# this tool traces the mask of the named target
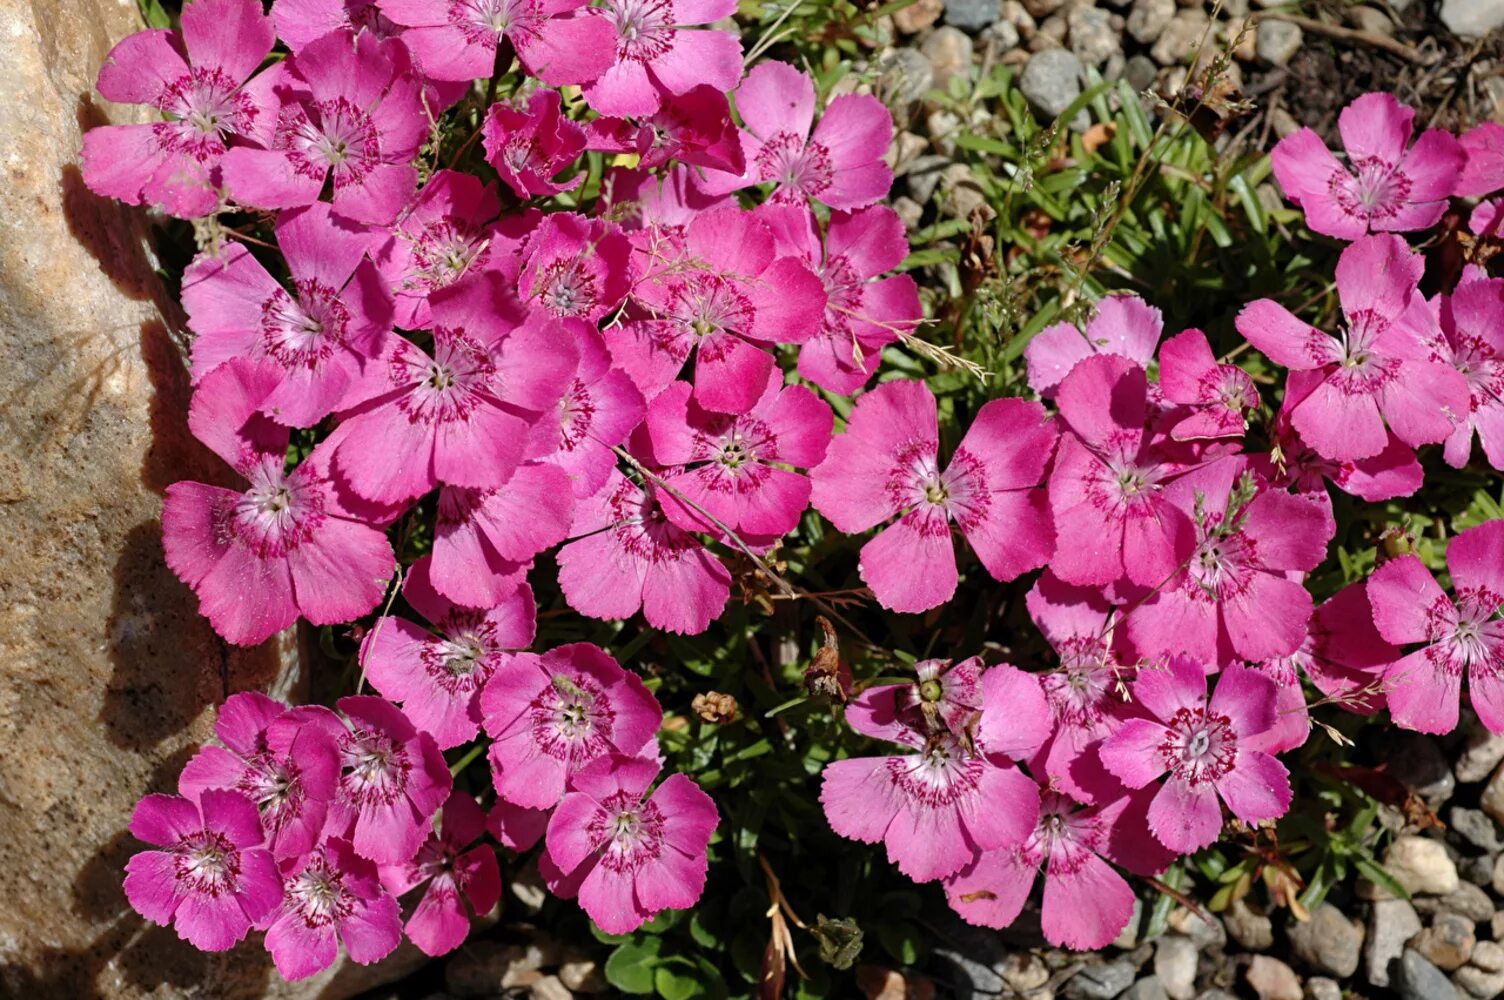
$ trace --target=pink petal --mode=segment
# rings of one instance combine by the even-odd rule
[[[934,522],[914,523],[907,517],[886,529],[863,546],[859,561],[860,575],[881,605],[889,610],[908,613],[922,612],[941,605],[954,595],[958,581],[954,545],[942,521],[940,531],[934,530]]]
[[[1099,756],[1104,766],[1130,788],[1142,788],[1166,772],[1166,767],[1158,749],[1170,736],[1169,730],[1157,723],[1144,719],[1130,719],[1100,745]]]
[[[1400,727],[1421,732],[1439,734],[1452,732],[1459,723],[1461,676],[1436,667],[1427,656],[1429,649],[1423,648],[1395,662],[1385,673],[1384,688],[1392,719]]]
[[[773,61],[765,61],[757,64],[747,75],[736,92],[737,110],[746,126],[752,133],[765,140],[783,130],[801,139],[809,136],[815,109],[815,96],[813,83],[809,77],[789,64]]]
[[[1099,857],[1087,850],[1078,848],[1069,870],[1057,872],[1047,869],[1042,902],[1042,929],[1047,939],[1055,945],[1078,950],[1103,949],[1114,940],[1132,918],[1135,899],[1133,891],[1125,880]]]
[[[222,70],[238,83],[251,75],[270,51],[276,40],[273,22],[264,12],[259,0],[197,0],[182,10],[181,25],[183,37],[190,59],[196,67],[214,67]]]
[[[1466,590],[1484,588],[1496,595],[1504,594],[1504,519],[1486,522],[1461,532],[1452,540],[1447,549],[1447,563],[1453,579],[1454,590]]]
[[[1159,841],[1172,850],[1182,853],[1191,853],[1214,842],[1220,833],[1222,826],[1222,816],[1216,792],[1210,783],[1193,788],[1181,779],[1172,778],[1162,786],[1149,807],[1148,820],[1151,830]]]
[[[982,744],[988,754],[1000,754],[1017,759],[1024,759],[1036,752],[1054,729],[1053,716],[1038,678],[1006,663],[989,669],[982,677],[983,709],[979,731]]]
[[[1379,567],[1367,582],[1366,593],[1373,610],[1373,621],[1379,632],[1387,642],[1401,644],[1425,641],[1430,637],[1430,610],[1440,602],[1447,602],[1446,596],[1431,574],[1415,555],[1404,555]]]
[[[948,903],[961,918],[972,924],[1002,929],[1012,924],[1023,908],[1037,875],[1037,865],[1024,864],[1015,850],[1002,850],[985,853],[945,882]]]
[[[1253,824],[1282,817],[1290,806],[1292,795],[1288,771],[1276,758],[1262,751],[1241,747],[1232,770],[1214,782],[1217,790],[1234,816],[1246,823]]]
[[[1339,129],[1348,155],[1355,160],[1374,157],[1387,164],[1397,164],[1403,155],[1411,134],[1414,111],[1387,93],[1374,92],[1362,95],[1350,103],[1339,115]]]
[[[1240,739],[1263,733],[1273,727],[1276,721],[1276,696],[1278,689],[1274,681],[1264,674],[1241,667],[1228,667],[1221,672],[1209,706],[1212,712],[1225,716],[1230,720],[1234,731]]]

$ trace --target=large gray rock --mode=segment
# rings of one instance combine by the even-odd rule
[[[1401,955],[1408,940],[1423,929],[1420,918],[1411,904],[1403,899],[1378,900],[1371,905],[1363,954],[1365,976],[1371,984],[1381,987],[1389,985],[1391,964]]]
[[[1441,971],[1412,950],[1406,949],[1395,970],[1393,981],[1394,988],[1403,1000],[1460,1000],[1458,991]]]
[[[1324,902],[1312,912],[1309,920],[1298,923],[1290,929],[1289,936],[1292,949],[1297,957],[1320,972],[1327,973],[1340,978],[1351,976],[1357,969],[1364,936],[1363,925],[1349,918],[1333,904]]]
[[[1081,94],[1081,78],[1083,70],[1080,60],[1071,52],[1063,49],[1046,49],[1031,56],[1020,78],[1020,89],[1035,112],[1045,119],[1054,119],[1064,112]],[[1086,127],[1087,117],[1084,112],[1079,112],[1071,123],[1072,127]]]
[[[1440,12],[1441,20],[1449,30],[1458,35],[1468,37],[1481,37],[1504,25],[1504,0],[1443,0]]]
[[[999,19],[1001,5],[1000,0],[944,0],[944,16],[947,24],[970,31],[980,31]]]
[[[76,166],[83,128],[109,121],[145,121],[138,109],[108,107],[93,94],[98,69],[114,43],[140,26],[135,0],[0,0],[0,133],[5,136],[4,184],[0,184],[0,501],[0,532],[8,543],[0,591],[0,901],[0,996],[43,998],[213,997],[219,1000],[321,996],[335,1000],[378,985],[400,968],[365,970],[339,964],[329,973],[292,987],[282,983],[258,941],[219,955],[202,954],[131,911],[121,890],[122,865],[140,847],[125,830],[134,804],[146,792],[174,790],[181,765],[210,732],[214,705],[235,689],[260,688],[286,694],[289,639],[246,651],[226,647],[197,613],[197,601],[163,564],[158,516],[164,487],[181,477],[215,481],[224,468],[185,429],[189,384],[170,306],[157,281],[142,214],[89,193]]]

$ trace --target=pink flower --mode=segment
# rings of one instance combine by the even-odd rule
[[[620,306],[631,286],[629,263],[632,248],[626,236],[615,223],[571,213],[548,214],[530,236],[522,255],[518,292],[523,301],[536,306],[552,317],[584,320],[594,326]]]
[[[505,601],[525,579],[533,557],[568,536],[575,501],[565,472],[554,466],[531,462],[519,467],[501,488],[479,490],[445,486],[439,494],[434,534],[431,580],[437,592],[459,604],[475,607],[491,607]]]
[[[583,92],[586,99],[601,115],[643,117],[657,113],[666,95],[682,95],[704,84],[725,95],[735,88],[742,75],[742,50],[737,33],[718,30],[684,30],[733,16],[737,9],[736,0],[606,0],[600,14],[614,31],[614,62]]]
[[[549,196],[572,189],[584,179],[583,172],[560,184],[552,179],[576,161],[586,146],[585,130],[562,115],[559,91],[541,88],[528,99],[526,110],[498,102],[490,106],[482,130],[486,160],[496,169],[502,180],[522,199],[538,196]]]
[[[869,687],[846,705],[846,719],[854,728],[868,735],[903,743],[909,731],[925,734],[946,732],[965,743],[974,740],[983,702],[983,675],[987,667],[980,657],[974,656],[958,662],[942,659],[928,659],[914,664],[916,679],[913,683]]]
[[[134,910],[159,925],[175,924],[180,937],[203,951],[225,951],[244,938],[251,926],[277,907],[281,888],[272,855],[262,848],[264,836],[256,806],[241,794],[226,790],[207,790],[195,801],[179,796],[156,794],[146,796],[136,805],[129,831],[140,840],[164,849],[139,852],[127,862],[123,889]]]
[[[766,205],[757,212],[772,231],[780,253],[796,256],[821,278],[828,300],[820,330],[801,346],[798,373],[826,389],[839,394],[852,394],[864,385],[880,363],[882,347],[918,330],[923,314],[916,283],[909,275],[880,276],[898,266],[910,252],[902,220],[887,206],[873,206],[850,213],[832,211],[823,246],[818,222],[805,205]]]
[[[412,858],[424,841],[429,820],[447,798],[452,786],[451,774],[431,734],[418,731],[399,710],[383,698],[365,695],[343,697],[336,705],[349,721],[350,729],[338,741],[343,769],[338,797],[330,809],[329,831],[347,832],[357,853],[380,864],[402,863]]]
[[[1105,586],[1126,577],[1135,584],[1153,587],[1174,572],[1195,546],[1195,530],[1191,518],[1165,491],[1188,474],[1198,479],[1216,456],[1172,441],[1157,431],[1158,415],[1149,402],[1149,385],[1144,371],[1129,359],[1105,354],[1080,360],[1058,387],[1058,411],[1069,433],[1062,434],[1048,488],[1056,536],[1079,543],[1057,546],[1050,569],[1065,582],[1080,586]]]
[[[480,704],[487,734],[494,740],[488,752],[497,793],[509,802],[526,808],[545,809],[554,806],[565,792],[566,782],[586,765],[613,752],[632,756],[648,750],[662,721],[662,709],[637,676],[626,671],[605,651],[587,642],[562,646],[541,655],[522,654],[493,676],[482,693]]]
[[[682,95],[665,97],[661,107],[651,115],[634,121],[621,118],[598,118],[587,124],[588,148],[599,151],[636,154],[639,158],[638,170],[653,171],[675,162],[708,169],[739,173],[745,169],[740,133],[731,117],[729,102],[724,92],[708,85],[699,85]]]
[[[1263,299],[1246,305],[1235,320],[1239,332],[1274,361],[1296,371],[1320,370],[1324,378],[1291,412],[1292,425],[1321,456],[1340,461],[1365,459],[1382,453],[1388,442],[1385,421],[1399,439],[1412,446],[1444,441],[1468,409],[1467,381],[1451,366],[1431,359],[1435,320],[1417,286],[1425,265],[1398,235],[1360,238],[1343,252],[1337,267],[1337,286],[1347,327],[1338,338],[1307,325],[1273,300]]]
[[[186,764],[178,782],[181,794],[194,799],[207,789],[230,789],[238,792],[259,807],[268,847],[276,858],[296,857],[311,849],[323,830],[329,801],[335,796],[339,774],[337,739],[344,729],[332,712],[317,705],[294,709],[254,691],[232,695],[221,707],[214,728],[221,745],[206,745]]]
[[[650,484],[640,486],[613,470],[599,493],[579,503],[572,532],[577,539],[558,550],[559,584],[570,606],[588,617],[623,620],[641,609],[651,626],[680,634],[699,634],[722,613],[730,591],[730,574],[697,538],[668,521],[661,506],[657,488]]]
[[[335,31],[369,32],[382,39],[401,34],[401,28],[382,15],[376,0],[274,0],[270,13],[280,39],[294,55],[315,40]]]
[[[574,339],[558,322],[522,308],[499,273],[488,272],[435,294],[431,299],[434,320],[432,357],[406,339],[393,337],[388,349],[347,397],[344,421],[331,439],[337,466],[356,493],[379,502],[394,502],[422,495],[438,483],[478,489],[502,488],[533,447],[528,436],[566,391],[578,361]]]
[[[1451,540],[1446,553],[1454,594],[1449,598],[1415,555],[1404,555],[1380,567],[1367,582],[1367,593],[1373,609],[1374,622],[1384,639],[1397,645],[1424,645],[1393,663],[1385,673],[1385,688],[1392,719],[1404,728],[1433,733],[1448,733],[1457,727],[1461,681],[1467,675],[1471,702],[1482,723],[1493,733],[1504,732],[1504,622],[1499,619],[1504,606],[1504,521],[1490,521],[1462,532]]]
[[[368,360],[379,353],[393,322],[392,302],[374,265],[364,257],[373,237],[362,228],[332,217],[328,205],[316,204],[282,213],[275,229],[291,275],[291,295],[239,242],[227,245],[220,256],[200,255],[184,274],[181,297],[194,333],[193,366],[197,380],[232,357],[265,359],[282,373],[280,382],[263,401],[263,411],[280,422],[297,427],[313,426],[339,406],[349,386],[358,379]]]
[[[770,200],[797,204],[811,198],[837,210],[852,210],[872,204],[887,195],[894,176],[884,157],[893,138],[893,118],[880,101],[868,95],[844,94],[830,101],[818,125],[814,125],[816,96],[812,78],[784,62],[758,62],[736,91],[736,106],[746,127],[741,139],[747,170],[739,174],[708,170],[699,185],[708,194],[723,194],[766,182],[775,184]]]
[[[1057,323],[1041,331],[1030,340],[1024,351],[1030,387],[1049,398],[1078,362],[1101,353],[1125,358],[1147,370],[1163,331],[1163,319],[1159,309],[1149,305],[1136,295],[1109,295],[1100,300],[1084,332],[1071,323]]]
[[[643,234],[660,243],[668,233],[682,234],[684,227],[701,212],[736,203],[732,195],[711,196],[699,191],[693,180],[693,168],[678,163],[660,177],[643,171],[614,167],[609,169],[603,181],[599,211],[619,219],[624,229],[635,232],[654,230]],[[681,248],[671,254],[660,252],[649,259],[647,267],[638,268],[639,272],[654,270],[663,263],[654,259],[679,255]]]
[[[498,843],[510,850],[519,853],[529,851],[544,835],[552,809],[530,809],[514,805],[503,799],[498,799],[487,814],[486,830]]]
[[[1160,585],[1144,603],[1125,616],[1129,639],[1139,652],[1151,658],[1164,658],[1181,653],[1209,664],[1225,665],[1235,660],[1260,661],[1292,654],[1304,640],[1313,608],[1311,597],[1299,580],[1323,561],[1336,528],[1329,501],[1323,495],[1292,493],[1260,487],[1251,471],[1232,478],[1241,462],[1224,462],[1219,482],[1206,481],[1189,497],[1183,485],[1175,490],[1183,509],[1195,516],[1196,543],[1189,559]]]
[[[1451,295],[1442,299],[1440,311],[1441,338],[1433,342],[1437,354],[1464,376],[1470,393],[1470,405],[1445,443],[1444,458],[1454,469],[1466,466],[1470,457],[1475,430],[1490,465],[1504,471],[1504,279],[1478,278],[1463,281]]]
[[[1129,720],[1101,744],[1100,755],[1104,765],[1130,788],[1143,788],[1168,772],[1148,811],[1148,823],[1156,839],[1175,852],[1191,853],[1214,842],[1222,827],[1219,799],[1243,822],[1253,824],[1278,818],[1288,810],[1292,795],[1287,770],[1273,756],[1249,746],[1249,741],[1275,726],[1277,686],[1269,677],[1240,667],[1224,669],[1209,702],[1203,669],[1188,657],[1176,656],[1167,667],[1141,670],[1131,689],[1134,701],[1152,717]]]
[[[825,455],[834,419],[829,407],[804,386],[784,386],[781,371],[770,372],[761,398],[744,414],[736,416],[703,410],[691,397],[691,385],[676,381],[655,398],[648,411],[646,424],[656,462],[679,469],[665,476],[666,484],[696,506],[687,505],[665,489],[659,496],[665,514],[682,529],[715,534],[719,529],[695,508],[700,508],[739,533],[771,540],[794,530],[810,499],[810,479],[785,467],[808,468],[819,464]]]
[[[344,491],[329,478],[329,448],[321,446],[289,473],[283,470],[290,435],[257,412],[282,378],[279,370],[234,359],[201,380],[189,414],[192,431],[250,482],[244,492],[195,482],[177,482],[167,489],[162,515],[164,549],[168,565],[199,597],[200,609],[221,636],[238,645],[255,645],[296,621],[300,614],[316,625],[347,622],[371,610],[381,598],[396,563],[384,533],[371,525],[381,513]]]
[[[493,267],[505,269],[505,249],[511,241],[501,226],[491,224],[501,210],[495,185],[456,171],[440,170],[431,176],[409,210],[392,226],[390,239],[372,256],[396,299],[396,325],[405,329],[422,329],[431,325],[430,295],[474,273]],[[511,216],[503,225],[516,223]]]
[[[85,134],[82,155],[83,178],[92,191],[131,204],[158,205],[171,215],[190,218],[212,214],[219,204],[220,163],[229,145],[250,135],[257,118],[269,114],[244,87],[276,42],[274,28],[258,0],[198,0],[182,9],[181,31],[154,30],[135,33],[114,46],[101,69],[97,88],[107,100],[124,104],[149,104],[168,117],[159,123],[97,127]]]
[[[426,883],[427,889],[406,923],[406,934],[425,954],[436,957],[454,950],[462,944],[471,929],[466,903],[477,917],[486,915],[498,904],[501,894],[500,870],[493,847],[475,843],[484,833],[486,817],[469,793],[457,791],[450,795],[442,810],[441,829],[433,831],[412,861],[380,868],[381,883],[398,898]]]
[[[548,824],[546,850],[539,863],[554,893],[566,899],[578,893],[580,905],[605,933],[629,933],[663,910],[690,908],[701,898],[707,871],[707,846],[720,818],[712,799],[689,778],[681,774],[670,775],[648,796],[646,791],[661,769],[656,761],[612,755],[600,758],[576,773]]]
[[[645,411],[642,395],[627,375],[619,369],[611,367],[611,358],[604,341],[596,331],[578,323],[574,328],[580,355],[580,362],[570,386],[557,408],[558,434],[556,449],[540,460],[560,467],[569,477],[575,498],[583,500],[599,491],[618,462],[611,448],[621,444],[642,421]]]
[[[1466,162],[1454,185],[1453,194],[1463,197],[1478,197],[1493,193],[1504,187],[1504,126],[1494,122],[1482,122],[1460,136],[1459,143],[1466,155]]]
[[[410,568],[402,593],[409,605],[438,629],[437,635],[396,616],[376,619],[362,645],[360,661],[372,686],[386,698],[401,704],[404,715],[419,729],[431,735],[439,749],[447,749],[473,739],[481,728],[480,691],[492,675],[512,661],[512,652],[530,646],[535,635],[536,611],[530,587],[522,583],[503,602],[487,609],[460,607],[436,592],[429,577],[431,557],[423,557]]]
[[[312,42],[288,61],[286,79],[273,91],[280,103],[274,124],[269,121],[256,137],[266,148],[237,147],[226,154],[222,170],[231,195],[241,204],[264,209],[292,208],[317,201],[327,179],[332,179],[334,211],[347,218],[376,225],[390,223],[411,199],[418,179],[412,160],[430,131],[418,79],[411,73],[407,54],[400,41],[378,39],[374,34],[337,32]]]
[[[1368,93],[1357,98],[1341,112],[1338,123],[1349,162],[1344,168],[1311,129],[1305,127],[1280,141],[1270,156],[1274,172],[1287,197],[1305,210],[1307,225],[1315,232],[1345,240],[1357,240],[1371,231],[1402,232],[1429,228],[1439,220],[1468,157],[1455,137],[1439,129],[1426,130],[1407,151],[1413,128],[1414,111],[1387,93]]]
[[[752,214],[729,205],[697,214],[685,230],[680,259],[654,261],[652,272],[642,278],[632,293],[646,315],[607,332],[607,340],[617,364],[627,372],[649,400],[673,381],[691,354],[695,354],[694,399],[705,409],[728,413],[745,413],[761,397],[775,363],[767,347],[777,343],[803,343],[818,329],[826,300],[820,280],[795,256],[777,256],[771,232]]]
[[[1017,399],[992,400],[983,406],[943,471],[940,466],[936,401],[924,382],[899,381],[883,384],[860,397],[843,434],[834,440],[824,461],[811,472],[814,507],[844,533],[863,532],[895,516],[899,519],[862,547],[860,575],[884,607],[903,612],[924,611],[951,599],[958,579],[951,523],[963,534],[990,575],[1004,581],[1046,564],[1054,545],[1043,489],[1038,488],[1054,448],[1057,432],[1041,405]]]
[[[1237,365],[1217,363],[1204,332],[1191,328],[1165,342],[1160,351],[1160,388],[1166,402],[1175,406],[1170,436],[1177,441],[1240,437],[1244,434],[1246,412],[1257,410],[1260,400],[1252,378]]]
[[[1082,807],[1070,798],[1047,789],[1043,791],[1037,826],[1019,846],[983,853],[967,867],[946,880],[947,899],[953,910],[969,923],[998,928],[1008,927],[1017,918],[1042,867],[1044,876],[1041,922],[1046,939],[1057,946],[1081,950],[1101,949],[1113,941],[1133,917],[1135,896],[1129,884],[1104,858],[1110,859],[1138,874],[1159,874],[1174,858],[1144,832],[1144,796],[1120,795],[1101,805]]]
[[[593,82],[610,64],[613,40],[609,26],[589,9],[589,0],[377,0],[383,15],[406,28],[402,36],[427,78],[468,83],[507,70],[511,55],[498,66],[498,51],[504,39],[514,49],[528,74],[553,87]]]
[[[294,981],[310,977],[334,964],[341,940],[351,961],[365,965],[375,963],[395,950],[401,939],[401,917],[398,903],[381,885],[376,864],[356,854],[346,840],[331,837],[306,855],[285,865],[282,876],[283,899],[281,907],[257,925],[266,928],[265,943],[281,976]]]
[[[991,668],[983,678],[984,728],[987,704],[1014,706],[977,734],[974,750],[948,732],[928,733],[903,725],[893,725],[880,709],[852,712],[847,721],[868,735],[897,742],[918,752],[912,754],[839,760],[825,766],[820,800],[834,832],[864,843],[885,843],[889,860],[910,878],[921,883],[951,875],[968,865],[980,852],[1018,845],[1033,831],[1038,814],[1039,788],[1005,758],[1025,756],[1037,749],[1049,719],[1038,680],[1007,665]],[[1028,732],[1009,732],[1016,723]]]

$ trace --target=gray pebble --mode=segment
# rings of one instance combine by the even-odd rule
[[[1140,43],[1148,45],[1156,41],[1175,15],[1176,7],[1174,0],[1136,0],[1128,17],[1126,26],[1129,34]]]
[[[1261,20],[1257,28],[1257,55],[1262,60],[1276,66],[1285,66],[1299,50],[1303,42],[1303,33],[1299,26],[1283,21]]]
[[[1407,941],[1422,929],[1421,921],[1411,903],[1404,899],[1378,900],[1371,905],[1368,920],[1368,930],[1363,950],[1365,976],[1371,984],[1381,987],[1389,985],[1391,963],[1400,956]]]
[[[1311,918],[1292,927],[1289,932],[1291,947],[1297,957],[1318,971],[1344,978],[1352,975],[1358,967],[1361,948],[1365,934],[1362,925],[1350,919],[1332,903],[1324,902],[1312,912]]]
[[[1054,119],[1067,109],[1081,94],[1082,65],[1073,53],[1062,49],[1050,49],[1033,54],[1026,66],[1020,80],[1021,91],[1037,114],[1046,119]],[[1082,110],[1070,124],[1074,128],[1078,126],[1083,130],[1090,124],[1087,115]]]
[[[1159,940],[1155,952],[1153,970],[1165,992],[1173,1000],[1192,1000],[1195,994],[1194,984],[1197,968],[1197,946],[1187,938],[1166,936]]]
[[[1448,812],[1448,826],[1468,843],[1486,852],[1498,852],[1502,847],[1498,837],[1498,830],[1492,818],[1481,810],[1454,806]]]
[[[1406,948],[1394,971],[1392,978],[1393,986],[1403,1000],[1461,1000],[1457,990],[1442,972],[1414,951]]]
[[[1080,6],[1072,9],[1067,18],[1071,50],[1083,64],[1100,68],[1114,54],[1121,51],[1120,32],[1113,29],[1111,22],[1112,16],[1107,11],[1088,6]]]
[[[1120,995],[1132,985],[1137,974],[1135,966],[1130,960],[1123,958],[1112,962],[1098,965],[1089,965],[1082,969],[1065,984],[1062,994],[1069,1000],[1109,1000]]]
[[[1125,991],[1119,995],[1118,1000],[1171,1000],[1157,977],[1150,976],[1136,982]]]
[[[934,79],[934,87],[944,90],[952,77],[966,77],[971,71],[974,49],[971,37],[954,27],[942,26],[930,34],[921,45],[920,50],[928,60]]]

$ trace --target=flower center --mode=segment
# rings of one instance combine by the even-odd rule
[[[286,894],[294,909],[309,928],[322,928],[343,920],[353,912],[356,900],[353,894],[345,887],[342,873],[333,869],[322,854],[314,854],[306,866],[286,883]]]
[[[289,160],[298,174],[319,179],[332,172],[334,186],[337,190],[362,181],[381,161],[381,149],[379,133],[370,115],[343,96],[284,109],[274,136],[274,145],[289,152]]]
[[[155,124],[153,134],[164,149],[186,153],[203,162],[223,154],[228,137],[245,134],[258,111],[250,97],[240,92],[238,83],[224,71],[216,67],[197,67],[166,86],[155,102],[157,107],[175,120]]]
[[[386,735],[368,730],[358,730],[340,739],[341,764],[346,770],[341,779],[342,788],[348,800],[358,807],[390,805],[405,795],[413,765],[407,749]]]
[[[530,703],[529,714],[534,741],[540,751],[557,759],[578,763],[592,759],[608,751],[611,745],[609,740],[614,730],[614,714],[609,697],[597,681],[583,674],[574,675],[556,674]]]
[[[654,802],[641,800],[623,789],[606,798],[587,825],[586,832],[595,848],[600,854],[600,864],[613,874],[631,872],[662,854],[666,818]]]
[[[1194,787],[1219,779],[1231,771],[1237,757],[1237,740],[1229,718],[1211,713],[1208,709],[1181,708],[1168,723],[1169,732],[1158,749],[1172,777],[1182,780]]]
[[[671,0],[608,0],[606,12],[618,33],[618,58],[649,62],[666,52],[672,43],[675,25]]]
[[[778,186],[771,199],[780,202],[799,202],[810,197],[815,197],[830,187],[834,174],[829,150],[821,143],[806,140],[793,132],[784,130],[769,138],[758,152],[755,161],[759,182],[774,181]]]
[[[1355,161],[1351,164],[1354,173],[1342,170],[1335,172],[1329,183],[1329,192],[1344,212],[1374,221],[1386,220],[1394,217],[1408,200],[1411,189],[1411,181],[1403,172],[1380,158],[1370,156]]]
[[[189,835],[180,842],[174,861],[176,879],[190,891],[216,897],[225,892],[232,892],[236,888],[241,866],[239,852],[224,834],[210,831],[201,831]]]

